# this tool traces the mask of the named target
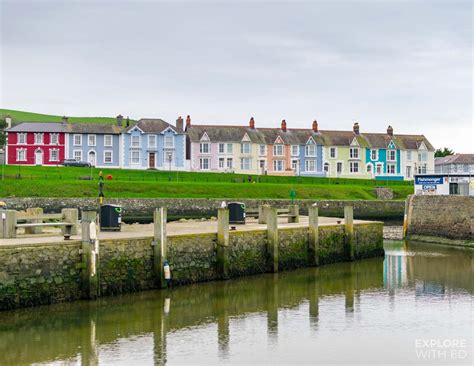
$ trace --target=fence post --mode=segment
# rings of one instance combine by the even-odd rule
[[[67,209],[62,209],[61,214],[62,212],[62,219],[63,221],[68,223],[72,223],[73,225],[71,228],[71,235],[77,235],[78,233],[78,209],[71,209],[65,208]],[[64,235],[66,231],[66,227],[62,227],[62,234]]]
[[[345,234],[346,248],[347,252],[347,256],[350,260],[354,260],[355,258],[355,249],[353,237],[354,232],[353,221],[353,207],[351,206],[345,206],[344,209],[344,214]]]
[[[17,211],[13,210],[0,210],[0,238],[16,238]]]
[[[25,234],[40,234],[43,232],[43,228],[40,226],[38,227],[30,227],[25,228]],[[43,213],[43,209],[41,208],[27,208],[26,212],[32,214],[32,216],[37,215],[42,215]],[[30,219],[32,220],[27,220],[33,223],[43,223],[43,219]]]
[[[309,254],[310,264],[315,266],[319,266],[319,239],[318,206],[311,206],[308,208],[309,222]]]
[[[218,221],[217,244],[217,266],[218,274],[221,279],[228,279],[228,272],[229,260],[228,256],[229,236],[229,210],[226,208],[218,208]]]
[[[154,239],[152,243],[153,247],[153,265],[155,276],[159,288],[166,288],[166,282],[164,276],[164,262],[166,258],[167,246],[167,236],[166,232],[167,216],[167,207],[161,207],[154,210]]]
[[[266,209],[267,229],[267,265],[268,271],[274,273],[278,272],[278,231],[277,212],[276,208],[269,207]]]
[[[265,204],[263,205],[259,205],[258,210],[258,223],[261,224],[266,224],[267,222],[267,218],[268,210],[270,207],[270,205]]]
[[[299,206],[295,204],[291,204],[293,205],[289,205],[288,222],[289,223],[299,223]]]
[[[96,219],[97,213],[94,211],[83,211],[81,220],[82,238],[81,246],[82,252],[82,271],[81,276],[82,284],[83,298],[89,299],[93,299],[99,296],[99,289],[98,272],[97,270],[99,266],[99,243],[97,239],[97,230]]]

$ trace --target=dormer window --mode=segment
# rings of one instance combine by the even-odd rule
[[[359,159],[359,148],[357,147],[351,147],[350,150],[350,159]]]
[[[396,150],[388,150],[387,153],[387,160],[390,161],[396,161]]]
[[[201,142],[200,145],[200,153],[203,154],[209,154],[210,152],[210,144],[206,142]],[[201,169],[203,169],[202,167]]]
[[[136,135],[135,136],[131,136],[131,147],[133,148],[140,147],[140,136]]]

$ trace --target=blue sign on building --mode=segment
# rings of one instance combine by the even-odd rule
[[[431,176],[416,176],[415,179],[415,184],[424,185],[434,185],[443,184],[443,177],[435,176],[429,177]]]

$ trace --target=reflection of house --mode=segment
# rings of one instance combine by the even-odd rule
[[[449,173],[451,174],[456,173],[467,173],[474,174],[474,154],[456,154],[448,156],[439,158],[435,158],[435,173]]]
[[[7,130],[8,132],[8,140],[7,155],[6,159],[8,164],[37,165],[58,165],[65,159],[66,141],[65,135],[67,131],[67,124],[63,123],[30,122],[26,122],[18,125]]]

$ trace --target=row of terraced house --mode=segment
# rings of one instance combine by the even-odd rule
[[[265,174],[274,175],[390,179],[394,180],[413,179],[414,175],[434,172],[434,148],[424,135],[413,135],[395,134],[393,128],[389,125],[384,133],[362,133],[357,121],[349,131],[320,130],[317,121],[313,121],[308,128],[289,128],[285,120],[276,128],[257,128],[253,118],[245,125],[207,125],[191,123],[190,115],[185,121],[179,116],[174,126],[160,119],[142,119],[130,126],[123,126],[123,116],[117,116],[117,125],[105,124],[69,124],[66,119],[61,123],[24,122],[8,129],[7,164],[46,165],[59,165],[66,159],[84,160],[97,167],[140,169],[177,170],[203,172],[231,172],[247,174]]]

